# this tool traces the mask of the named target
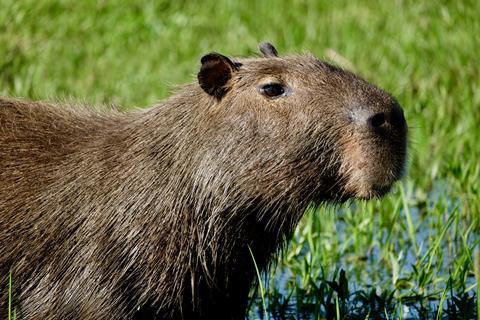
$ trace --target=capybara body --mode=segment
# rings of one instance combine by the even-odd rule
[[[197,84],[187,85],[172,97],[148,109],[126,112],[77,106],[62,106],[0,98],[0,317],[5,318],[7,307],[8,276],[12,276],[13,305],[19,319],[244,319],[248,293],[256,277],[252,253],[259,268],[263,270],[294,229],[306,207],[311,203],[338,202],[352,197],[365,199],[383,195],[402,174],[406,155],[406,123],[398,103],[388,94],[351,73],[323,62],[310,55],[279,57],[271,45],[263,44],[261,57],[232,60],[216,53],[203,56]]]

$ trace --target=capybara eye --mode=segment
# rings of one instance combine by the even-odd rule
[[[261,87],[261,92],[268,97],[272,98],[280,96],[284,94],[286,92],[285,91],[284,87],[280,84],[274,83],[270,83],[272,84],[267,84]]]

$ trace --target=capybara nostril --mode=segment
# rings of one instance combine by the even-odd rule
[[[406,120],[404,116],[403,111],[401,107],[397,105],[394,105],[392,109],[390,114],[390,118],[389,122],[390,122],[392,126],[398,129],[407,129],[407,125]]]
[[[387,123],[387,119],[386,118],[385,113],[381,112],[372,116],[367,119],[367,125],[372,128],[375,129],[379,128],[383,126]]]
[[[401,107],[394,105],[390,110],[385,112],[381,111],[374,114],[370,116],[366,119],[366,124],[370,129],[375,130],[390,128],[394,130],[400,130],[402,131],[406,129],[407,125]]]

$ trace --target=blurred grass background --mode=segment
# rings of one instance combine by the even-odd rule
[[[150,105],[167,96],[174,85],[195,81],[200,57],[210,51],[236,56],[246,56],[256,53],[258,43],[267,40],[273,43],[281,54],[309,51],[319,57],[351,69],[395,95],[404,108],[410,127],[410,163],[408,177],[385,200],[350,205],[338,210],[329,209],[307,214],[278,270],[288,268],[296,277],[288,281],[296,290],[319,278],[322,266],[330,275],[336,267],[356,275],[357,287],[379,285],[383,288],[404,289],[421,293],[442,292],[449,278],[455,277],[460,289],[476,290],[475,282],[467,284],[473,273],[472,252],[478,250],[480,201],[480,71],[479,66],[480,38],[480,3],[476,1],[272,1],[146,1],[0,0],[0,95],[44,100],[75,99],[94,104],[116,104],[125,108]]]

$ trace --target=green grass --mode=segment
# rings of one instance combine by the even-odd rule
[[[8,308],[7,312],[8,316],[8,320],[15,320],[16,318],[16,312],[14,307],[12,310],[12,305],[13,301],[12,296],[12,288],[13,290],[12,283],[12,275],[13,274],[9,273],[8,284]]]
[[[268,40],[275,44],[280,53],[310,51],[320,57],[348,67],[394,94],[403,106],[410,126],[410,163],[408,177],[384,200],[350,204],[339,208],[325,208],[307,213],[274,274],[295,275],[281,281],[273,275],[266,285],[266,295],[279,306],[287,300],[299,304],[315,301],[314,296],[321,292],[328,303],[334,303],[336,313],[342,314],[342,303],[357,296],[341,297],[330,287],[336,270],[345,269],[352,292],[363,292],[366,300],[393,293],[393,310],[404,318],[402,303],[416,296],[418,301],[428,303],[427,296],[444,301],[442,316],[448,315],[452,295],[478,292],[474,275],[474,251],[478,252],[480,223],[480,71],[478,59],[480,50],[480,6],[477,1],[275,1],[174,1],[106,1],[0,0],[0,94],[38,99],[72,98],[93,103],[118,104],[127,107],[150,105],[168,95],[173,85],[194,81],[201,56],[211,50],[230,55],[250,55],[261,40]],[[322,307],[316,314],[322,318],[326,309]]]

